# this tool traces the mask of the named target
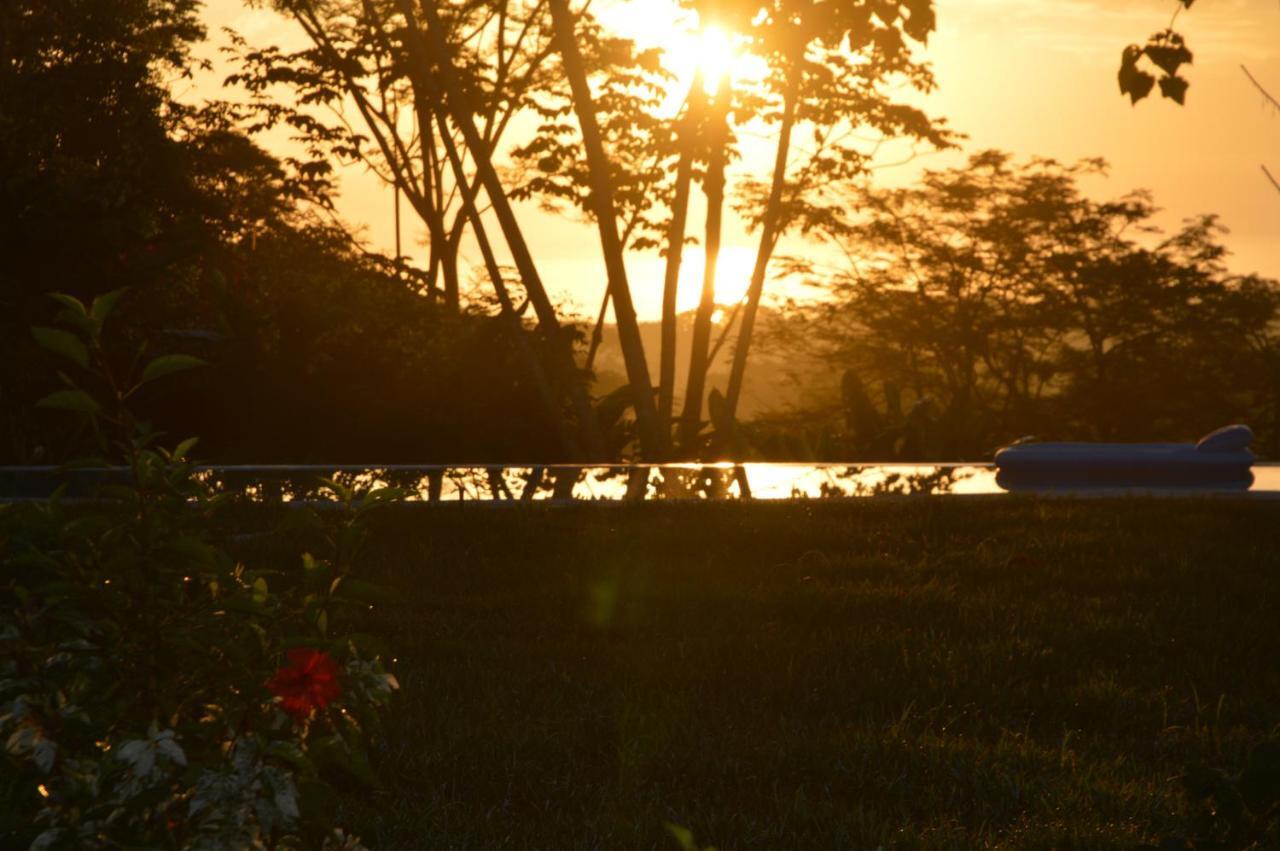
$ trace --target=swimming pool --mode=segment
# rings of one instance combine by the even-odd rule
[[[323,477],[361,488],[397,487],[409,501],[490,503],[612,501],[846,499],[895,496],[992,496],[1012,493],[998,481],[994,465],[963,463],[917,464],[891,463],[716,463],[694,464],[587,466],[553,465],[401,465],[213,466],[200,468],[198,475],[216,487],[241,493],[253,500],[268,502],[323,501],[332,499],[320,484]],[[0,467],[0,500],[47,499],[62,482],[71,498],[90,498],[101,483],[126,481],[129,472],[123,468],[60,471],[53,467]],[[1151,496],[1228,496],[1280,499],[1280,464],[1255,463],[1252,484],[1198,488],[1098,487],[1075,485],[1063,488],[1038,486],[1011,491],[1062,497]]]

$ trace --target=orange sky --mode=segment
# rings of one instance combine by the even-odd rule
[[[1280,116],[1269,110],[1239,68],[1242,62],[1280,97],[1280,3],[1275,0],[1200,0],[1177,24],[1196,56],[1186,108],[1153,98],[1132,107],[1118,92],[1115,76],[1121,48],[1165,26],[1176,2],[1165,0],[937,0],[939,28],[926,49],[940,86],[925,105],[970,137],[966,151],[991,147],[1066,160],[1102,155],[1112,163],[1111,177],[1086,184],[1094,195],[1107,196],[1142,187],[1153,190],[1165,227],[1198,213],[1217,212],[1228,227],[1232,269],[1280,277],[1280,195],[1259,170],[1263,162],[1280,175]],[[604,289],[594,228],[527,208],[522,213],[544,277],[558,296],[592,315]],[[340,212],[378,248],[392,245],[392,195],[369,175],[354,167],[344,175]],[[299,45],[299,33],[270,13],[246,8],[241,0],[206,0],[211,33],[229,24],[255,44]],[[656,317],[660,302],[661,266],[654,254],[641,254],[628,260],[635,299],[643,319]],[[725,239],[730,255],[723,274],[747,275],[753,242],[737,223],[729,223]],[[666,0],[617,0],[607,18],[625,27],[632,21],[653,19]],[[877,180],[907,182],[919,168],[953,165],[961,155],[945,154],[877,172]],[[745,157],[738,172],[767,172],[770,154]],[[200,77],[191,96],[216,96],[218,75]],[[698,283],[696,273],[683,278],[682,306],[691,306]],[[780,248],[783,253],[805,250],[795,241]],[[691,215],[691,230],[701,230],[696,209]]]

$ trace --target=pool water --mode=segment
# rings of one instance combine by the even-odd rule
[[[361,488],[397,487],[409,501],[442,502],[600,501],[765,499],[834,499],[891,496],[944,495],[968,496],[1009,494],[997,480],[995,467],[983,464],[834,464],[728,463],[696,464],[591,466],[479,466],[364,466],[229,466],[201,468],[199,475],[214,486],[242,493],[252,499],[273,502],[332,500],[320,483],[323,477]],[[1158,496],[1230,495],[1280,499],[1280,464],[1254,464],[1252,482],[1196,488],[1169,488],[1073,485],[1065,489],[1037,485],[1026,492],[1044,495],[1087,497],[1133,495]],[[62,473],[51,467],[0,467],[0,499],[44,499],[61,483],[66,481],[68,497],[91,497],[98,484],[128,477],[124,469],[76,470]]]

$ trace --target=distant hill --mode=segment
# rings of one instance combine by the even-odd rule
[[[812,406],[816,394],[824,397],[838,386],[838,381],[826,381],[814,365],[806,361],[796,362],[779,353],[765,351],[753,344],[750,355],[739,413],[741,419],[752,419],[767,414],[779,414],[796,408],[802,402]],[[595,363],[596,380],[594,390],[597,395],[603,395],[625,384],[626,375],[615,325],[605,325],[603,339]],[[681,411],[687,376],[694,312],[690,311],[678,316],[677,331],[676,412]],[[709,371],[707,388],[726,391],[737,330],[736,324]],[[660,322],[641,322],[640,330],[654,384],[658,382],[661,330]],[[729,313],[726,309],[721,323],[713,326],[712,344],[718,339]],[[766,320],[767,309],[762,308],[757,327]]]

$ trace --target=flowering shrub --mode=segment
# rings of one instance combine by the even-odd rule
[[[0,733],[6,749],[0,783],[0,848],[130,847],[211,849],[292,848],[358,849],[361,844],[332,824],[336,789],[375,782],[364,750],[397,683],[384,669],[373,639],[343,632],[371,602],[385,599],[381,590],[350,575],[368,513],[396,497],[389,491],[361,493],[338,487],[346,512],[338,523],[323,524],[322,546],[293,566],[252,570],[233,557],[216,531],[230,497],[209,490],[189,461],[193,440],[167,451],[130,416],[126,403],[139,386],[199,363],[177,355],[153,359],[135,376],[116,373],[100,336],[115,294],[87,306],[63,296],[63,319],[73,330],[39,329],[36,337],[75,368],[65,387],[42,403],[83,417],[103,454],[128,465],[128,482],[103,487],[91,501],[71,505],[64,500],[0,509]]]
[[[338,670],[332,657],[326,652],[312,648],[295,648],[287,651],[288,665],[279,668],[267,686],[279,699],[281,708],[297,721],[303,721],[311,717],[314,712],[323,708],[341,695]]]

